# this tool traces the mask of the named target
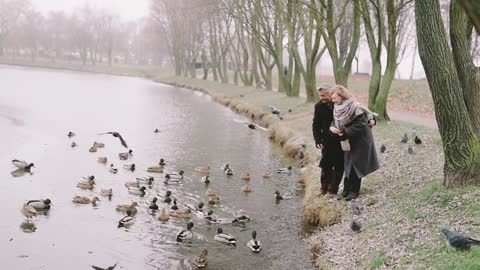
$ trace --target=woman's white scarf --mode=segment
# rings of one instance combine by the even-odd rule
[[[352,121],[352,117],[354,114],[359,104],[353,97],[351,98],[343,101],[343,103],[339,105],[334,104],[334,113],[335,125],[338,129],[339,128],[348,124]]]

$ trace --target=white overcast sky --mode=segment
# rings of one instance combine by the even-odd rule
[[[150,0],[31,0],[32,3],[37,10],[44,12],[52,11],[57,11],[62,10],[69,13],[75,8],[84,6],[87,3],[94,7],[103,8],[117,14],[121,17],[128,20],[132,19],[133,20],[146,16],[148,13],[148,11]]]

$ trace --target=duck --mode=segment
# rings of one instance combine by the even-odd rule
[[[131,211],[132,215],[136,215],[137,211],[138,202],[133,202],[129,205],[124,204],[122,205],[117,205],[116,207],[116,211],[120,212],[125,213],[129,210]]]
[[[250,216],[249,216],[247,211],[240,209],[235,215],[235,219],[231,222],[234,224],[243,223],[247,223],[251,221],[251,220]]]
[[[172,179],[170,175],[168,174],[166,174],[165,177],[164,183],[165,185],[174,184],[179,184],[181,182],[180,179]]]
[[[207,255],[208,257],[208,253],[207,249],[203,249],[199,256],[192,259],[191,263],[198,269],[205,268],[208,264],[208,260]]]
[[[94,147],[99,148],[104,148],[105,146],[105,144],[104,143],[96,142],[96,140],[93,144]]]
[[[226,218],[222,218],[214,217],[213,215],[213,211],[211,210],[209,210],[207,214],[208,215],[204,217],[204,220],[206,220],[208,224],[231,224],[232,222],[231,220]]]
[[[77,143],[73,142],[71,144],[72,149],[73,148],[77,147]]]
[[[197,167],[194,169],[195,171],[200,173],[209,174],[210,169],[209,165],[208,167]]]
[[[115,166],[112,164],[110,164],[109,172],[110,171],[112,173],[116,174],[118,171],[117,167],[116,169]]]
[[[226,233],[224,233],[222,228],[218,227],[220,228],[217,228],[217,233],[214,237],[214,240],[217,241],[224,243],[228,245],[236,246],[237,242],[237,241],[233,235]]]
[[[89,175],[91,176],[83,177],[82,178],[84,181],[81,182],[89,182],[93,180],[95,180],[95,176],[93,175]]]
[[[202,182],[208,185],[210,183],[210,179],[208,175],[207,176],[203,176],[201,179]]]
[[[92,179],[90,179],[86,182],[79,182],[77,185],[78,188],[83,189],[91,189],[89,190],[93,189],[95,184],[96,184],[94,180]]]
[[[209,205],[215,205],[220,203],[220,197],[216,196],[212,196],[208,201]]]
[[[137,181],[133,181],[127,182],[125,183],[125,187],[130,188],[140,188],[140,183],[137,179]]]
[[[277,173],[281,174],[281,173],[285,174],[289,174],[290,175],[292,170],[292,166],[288,166],[287,168],[281,168],[277,170]]]
[[[177,203],[177,199],[175,198],[174,197],[173,204],[171,207],[172,211],[173,209],[174,211],[179,209]]]
[[[159,133],[160,132],[158,128],[154,130],[154,133]]]
[[[145,186],[141,186],[140,188],[129,187],[128,190],[129,193],[133,195],[144,196],[145,194],[146,187]]]
[[[189,222],[188,221],[186,230],[182,230],[176,234],[176,241],[179,242],[184,242],[193,238],[193,234],[191,231],[191,230],[194,226],[193,222]]]
[[[266,172],[261,176],[265,179],[271,179],[273,175],[274,174]]]
[[[163,165],[159,165],[159,166],[148,167],[147,170],[147,172],[154,173],[163,173],[164,169],[164,166]]]
[[[262,248],[262,243],[258,240],[256,238],[257,234],[255,230],[253,231],[252,232],[252,239],[247,243],[247,247],[251,249],[253,253],[259,253]]]
[[[166,191],[166,194],[164,198],[164,202],[170,204],[172,200],[170,196],[171,196],[171,191]]]
[[[97,147],[93,146],[89,148],[89,152],[93,153],[96,152],[97,152]]]
[[[133,150],[130,149],[128,152],[120,153],[119,154],[119,159],[122,160],[126,160],[131,156],[133,155]]]
[[[126,164],[122,166],[124,167],[123,168],[132,171],[130,172],[134,172],[136,168],[136,165],[134,164]]]
[[[154,210],[158,210],[159,207],[158,207],[157,203],[156,203],[158,199],[157,199],[155,196],[152,200],[151,204],[149,205],[149,209]]]
[[[207,189],[206,193],[204,194],[210,197],[215,196],[217,196],[215,192],[211,189]]]
[[[112,188],[108,189],[101,189],[101,191],[100,195],[103,196],[108,197],[112,197],[113,193],[113,192]]]
[[[226,169],[224,173],[226,174],[224,175],[231,176],[233,175],[233,170],[229,168],[227,169]]]
[[[169,175],[171,179],[183,179],[184,177],[184,172],[185,171],[181,170],[177,172],[169,172],[168,175]]]
[[[202,212],[202,214],[204,210],[203,206],[204,208],[204,204],[203,202],[199,202],[198,206],[197,206],[190,204],[185,204],[184,206],[189,209],[193,212]]]
[[[159,162],[160,167],[161,166],[165,166],[166,164],[165,160],[162,158],[161,158]]]
[[[242,191],[248,193],[252,192],[253,190],[251,186],[249,185],[244,185],[246,186],[242,187]]]
[[[251,180],[251,177],[249,173],[247,173],[245,174],[240,176],[240,179],[243,180]]]
[[[37,210],[46,210],[50,209],[52,204],[50,199],[41,199],[39,200],[29,200],[26,204],[25,202],[24,206],[30,206]]]
[[[285,194],[281,195],[279,191],[275,191],[275,198],[277,201],[280,200],[285,200],[292,199],[293,197],[293,195],[289,194]]]
[[[13,159],[12,162],[13,165],[19,169],[29,172],[32,167],[34,167],[34,163],[27,163],[27,162],[23,160]]]
[[[76,134],[73,132],[69,131],[67,135],[69,138],[74,137]]]
[[[29,221],[32,218],[37,216],[37,212],[33,206],[24,206],[21,208],[21,212]]]
[[[154,181],[154,177],[145,177],[143,178],[136,178],[137,182],[139,183],[143,183],[148,185],[152,185]]]
[[[163,208],[161,213],[158,218],[158,220],[162,222],[166,222],[168,221],[170,217],[168,213],[167,214],[165,208]]]
[[[192,217],[192,211],[188,208],[184,210],[176,210],[169,213],[170,216],[172,217],[184,219],[188,219]]]
[[[129,208],[126,213],[127,215],[123,217],[123,218],[119,220],[118,225],[119,229],[121,227],[126,227],[130,226],[134,224],[136,220],[135,219],[132,215],[132,212]]]
[[[108,162],[108,158],[106,157],[99,157],[97,160],[98,162],[102,164],[106,164]]]
[[[230,166],[227,162],[226,164],[222,165],[221,169],[225,171],[226,170],[230,168]]]
[[[78,196],[78,195],[72,199],[72,203],[73,202],[77,204],[90,204],[90,203],[94,206],[96,206],[96,202],[101,200],[97,197],[94,197],[91,199],[87,197]]]

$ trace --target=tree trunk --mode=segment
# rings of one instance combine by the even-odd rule
[[[452,187],[475,183],[480,183],[480,140],[474,131],[463,96],[462,86],[455,65],[455,61],[448,45],[446,33],[441,16],[439,0],[415,0],[415,11],[419,53],[433,98],[439,130],[442,140],[445,157],[444,172],[444,186]]]
[[[410,80],[413,80],[415,65],[416,56],[418,48],[418,44],[416,40],[415,41],[414,54],[413,56],[411,68],[410,75]]]

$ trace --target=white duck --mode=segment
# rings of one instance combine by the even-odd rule
[[[223,232],[222,228],[218,228],[217,230],[217,234],[214,236],[214,240],[217,241],[224,243],[228,245],[236,246],[237,241],[233,235],[226,233]]]
[[[254,253],[259,253],[262,248],[263,245],[262,244],[259,240],[256,239],[257,234],[255,230],[252,233],[252,239],[247,243],[247,247],[249,247],[252,251]]]

